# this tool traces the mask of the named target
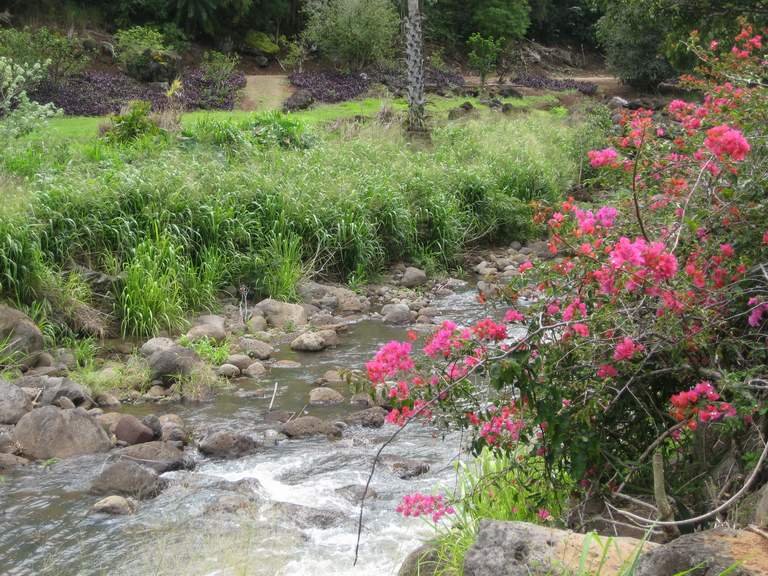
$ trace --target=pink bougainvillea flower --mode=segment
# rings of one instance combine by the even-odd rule
[[[618,157],[618,154],[616,150],[612,148],[608,148],[600,150],[592,150],[587,153],[590,161],[590,165],[594,168],[598,168],[615,164]]]
[[[615,377],[619,374],[617,370],[612,364],[603,364],[598,368],[597,373],[597,377],[604,378]]]
[[[625,337],[622,341],[617,344],[614,351],[613,358],[616,361],[620,361],[631,360],[635,355],[643,350],[644,346],[635,342],[631,337]]]
[[[533,264],[530,260],[525,262],[521,263],[518,268],[519,272],[523,273],[533,268]]]
[[[721,159],[729,159],[733,161],[739,161],[744,160],[751,148],[749,144],[740,131],[725,124],[723,124],[709,129],[704,144],[711,152]]]
[[[510,322],[508,323],[517,322],[523,322],[525,319],[522,313],[521,313],[515,309],[510,309],[506,311],[504,318],[505,322]]]

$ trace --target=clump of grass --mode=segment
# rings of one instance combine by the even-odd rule
[[[296,287],[303,274],[301,248],[301,240],[298,236],[288,233],[274,232],[269,236],[266,246],[258,256],[262,267],[264,292],[271,297],[280,300],[294,301],[298,298]]]
[[[110,363],[97,369],[93,363],[79,369],[72,374],[73,379],[87,387],[93,395],[103,392],[120,392],[137,391],[144,392],[150,387],[150,371],[145,359],[136,353],[128,357],[124,364]]]
[[[201,338],[194,341],[185,336],[178,341],[181,345],[195,351],[203,360],[215,365],[222,365],[230,355],[229,342],[218,343],[208,338]]]
[[[173,385],[172,390],[180,395],[186,400],[197,402],[207,401],[214,397],[217,390],[223,387],[224,383],[208,366],[200,366],[193,369],[189,374],[178,377]]]

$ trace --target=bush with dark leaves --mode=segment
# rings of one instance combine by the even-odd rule
[[[119,112],[129,101],[140,100],[151,102],[153,110],[161,110],[168,104],[163,85],[139,82],[122,73],[90,71],[73,77],[60,86],[48,85],[42,86],[29,96],[34,100],[43,103],[52,102],[68,115],[100,116]],[[245,84],[245,76],[239,72],[232,74],[226,83],[227,91],[217,92],[214,97],[208,87],[208,83],[200,69],[188,69],[182,76],[183,91],[182,102],[185,109],[232,109],[236,101],[238,92]]]
[[[513,84],[530,88],[558,91],[576,90],[586,95],[594,95],[598,87],[594,83],[578,81],[570,79],[556,79],[541,75],[526,73],[520,73],[512,82]]]
[[[464,86],[464,78],[459,74],[430,67],[425,67],[424,74],[425,90],[431,92],[450,91]],[[407,85],[407,78],[404,71],[391,69],[377,71],[370,74],[371,79],[385,85],[391,90],[396,93],[405,92]]]
[[[353,99],[366,92],[370,84],[370,78],[366,73],[346,74],[329,71],[295,73],[288,76],[292,85],[301,90],[306,90],[311,94],[315,101],[329,103],[340,102]]]

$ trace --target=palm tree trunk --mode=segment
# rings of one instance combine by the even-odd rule
[[[409,109],[408,114],[408,130],[421,132],[426,130],[425,113],[424,80],[423,51],[423,41],[421,15],[419,7],[419,0],[408,0],[408,14],[406,20],[406,54],[407,76],[407,96]]]

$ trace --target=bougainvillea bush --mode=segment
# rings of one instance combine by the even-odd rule
[[[467,327],[447,321],[423,342],[413,333],[412,341],[386,344],[366,366],[375,389],[392,403],[389,421],[402,425],[421,419],[470,431],[475,453],[484,448],[519,455],[521,446],[548,467],[553,490],[566,490],[581,501],[596,496],[610,499],[618,492],[640,495],[653,493],[652,459],[663,458],[667,491],[676,503],[675,519],[689,518],[716,508],[738,490],[764,454],[765,398],[768,380],[768,202],[766,195],[766,51],[763,36],[746,26],[736,39],[700,46],[694,33],[690,46],[701,58],[701,67],[682,82],[704,96],[694,101],[673,100],[663,112],[625,111],[611,147],[590,151],[588,159],[594,174],[594,205],[582,205],[570,198],[556,205],[538,204],[537,221],[547,227],[552,260],[520,266],[520,274],[506,291],[512,297],[504,308],[495,303],[489,317]],[[514,295],[533,284],[539,298],[523,306]],[[433,517],[449,514],[450,499],[431,500]],[[403,510],[429,509],[422,497],[419,508],[404,502]],[[528,458],[515,459],[524,467]]]

